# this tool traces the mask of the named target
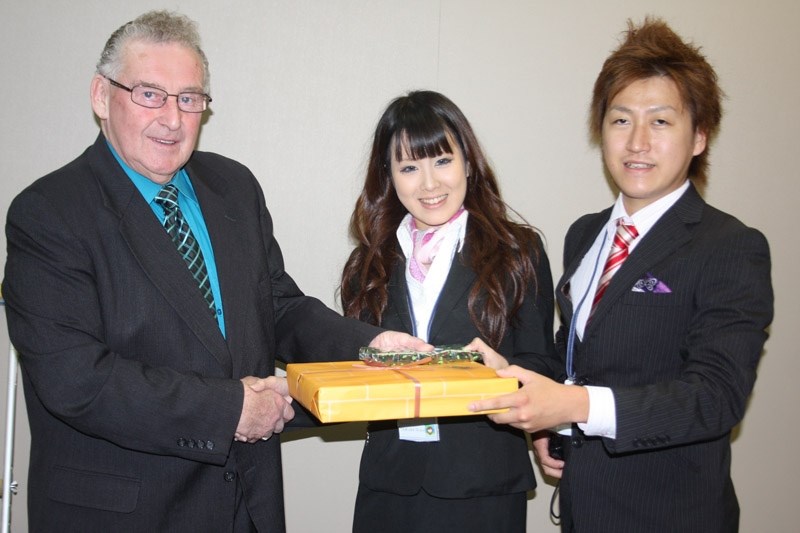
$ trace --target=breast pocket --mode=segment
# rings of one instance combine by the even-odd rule
[[[685,300],[680,293],[661,294],[646,292],[635,292],[632,290],[623,297],[622,302],[625,305],[653,307],[666,307],[683,305]]]
[[[666,267],[662,265],[644,273],[630,287],[623,298],[623,304],[628,305],[655,307],[668,307],[685,305],[690,295],[688,288],[694,283],[689,274],[686,260],[677,260],[672,262]]]

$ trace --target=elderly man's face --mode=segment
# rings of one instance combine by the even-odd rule
[[[143,107],[133,102],[129,92],[111,85],[107,79],[98,75],[93,79],[91,92],[93,109],[101,121],[101,127],[107,139],[127,165],[154,182],[161,184],[168,182],[172,177],[188,160],[197,143],[202,113],[189,113],[179,110],[175,97],[169,97],[163,107],[155,109]],[[124,67],[115,81],[128,87],[142,84],[162,89],[171,94],[186,92],[203,92],[203,66],[200,58],[195,51],[177,43],[157,44],[134,41],[128,45],[124,53]]]

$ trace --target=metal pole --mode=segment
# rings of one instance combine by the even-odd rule
[[[2,485],[2,529],[2,533],[8,533],[10,529],[11,519],[10,513],[11,509],[11,496],[17,492],[17,481],[12,481],[13,471],[13,454],[15,419],[17,376],[18,359],[16,349],[11,345],[9,351],[7,405],[5,440],[5,452]]]

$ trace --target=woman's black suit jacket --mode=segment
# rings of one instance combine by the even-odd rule
[[[463,498],[514,493],[533,489],[536,485],[524,433],[507,426],[494,425],[484,416],[439,418],[440,442],[420,443],[399,440],[396,421],[370,423],[361,462],[360,483],[371,489],[403,495],[414,495],[422,488],[430,495],[446,498]],[[553,343],[553,295],[551,274],[547,257],[542,248],[539,258],[535,261],[538,286],[530,288],[513,324],[499,346],[494,347],[512,363],[550,375],[557,371]],[[456,255],[432,317],[428,342],[434,345],[464,344],[481,335],[470,318],[467,303],[470,290],[477,276],[468,265],[467,257],[462,253]],[[389,300],[381,327],[412,333],[412,319],[409,311],[404,264],[395,265],[389,284]]]

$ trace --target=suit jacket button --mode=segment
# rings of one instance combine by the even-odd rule
[[[196,446],[196,442],[194,439],[190,439],[188,442],[188,447],[191,448],[195,448]]]
[[[209,450],[213,450],[214,446],[215,446],[213,442],[214,441],[207,441],[206,444],[206,448]]]
[[[196,442],[198,448],[203,449],[205,448],[205,441],[199,440]]]
[[[235,473],[231,471],[228,471],[224,473],[224,479],[226,482],[230,482],[234,481],[235,477]]]
[[[573,435],[571,439],[571,443],[573,447],[580,448],[583,444],[584,440],[582,436],[580,435]]]
[[[186,444],[186,439],[182,438],[179,438],[177,441],[177,445],[180,447],[185,447],[187,443]]]

